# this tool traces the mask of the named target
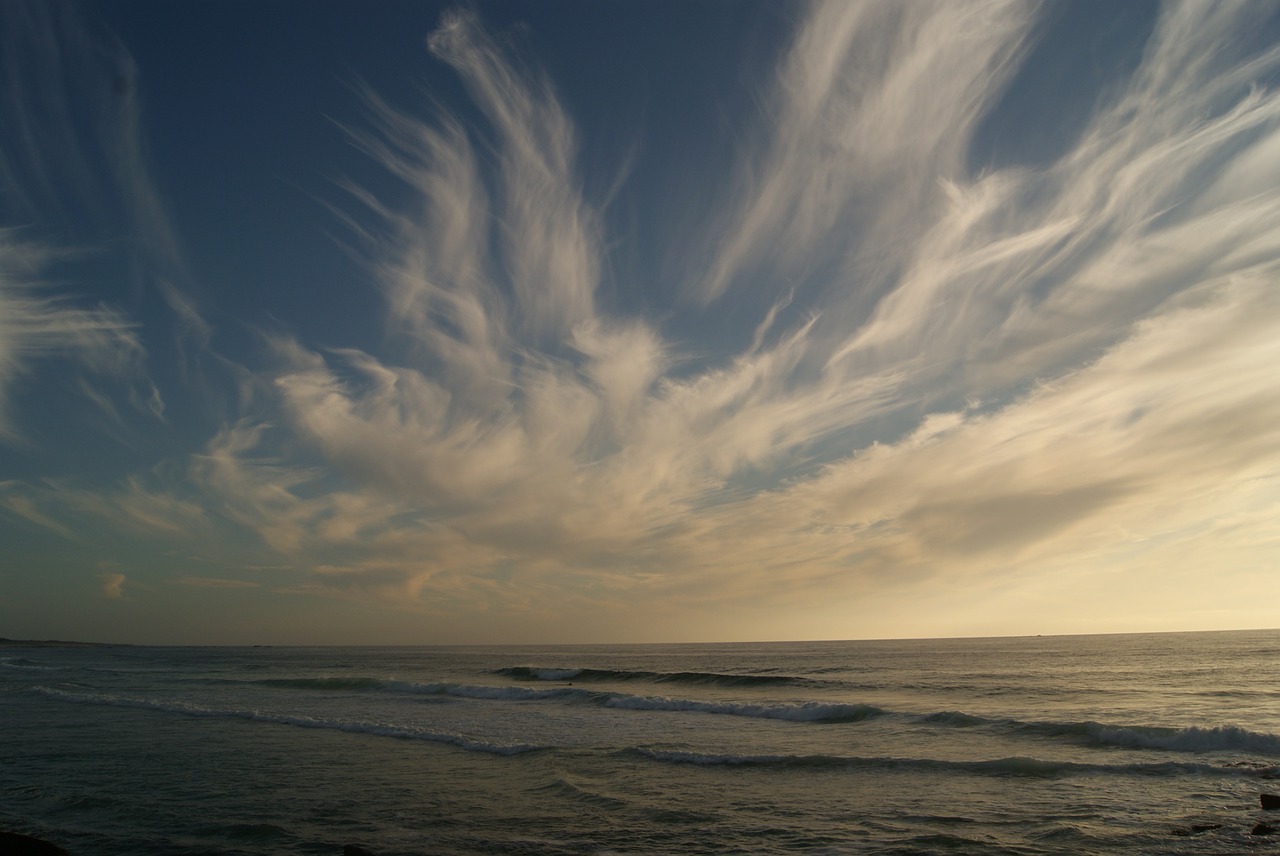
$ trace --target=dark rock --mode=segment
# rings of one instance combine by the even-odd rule
[[[8,856],[69,856],[68,852],[62,848],[49,842],[34,837],[16,833],[0,831],[0,852]]]
[[[1270,810],[1275,809],[1280,809],[1280,796],[1271,794],[1264,793],[1259,795],[1262,808]]]
[[[1259,822],[1251,829],[1250,834],[1257,836],[1273,834],[1280,830],[1264,822]]]
[[[1190,836],[1213,830],[1222,828],[1222,824],[1214,823],[1199,823],[1184,827],[1176,827],[1171,830],[1172,834],[1180,836]]]
[[[374,856],[374,854],[359,845],[349,844],[344,846],[343,856]]]

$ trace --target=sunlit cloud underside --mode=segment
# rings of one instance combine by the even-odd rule
[[[319,340],[279,319],[238,319],[260,332],[256,353],[218,348],[215,291],[201,291],[147,175],[137,118],[117,115],[107,162],[144,236],[173,339],[190,361],[189,382],[235,387],[232,407],[204,423],[190,449],[96,479],[61,473],[0,482],[0,524],[79,562],[60,572],[121,617],[117,637],[146,637],[149,611],[233,611],[256,598],[261,616],[228,625],[242,637],[323,642],[302,616],[348,615],[343,641],[566,641],[829,638],[1268,626],[1280,534],[1280,47],[1256,37],[1268,4],[1166,3],[1132,71],[1110,83],[1058,154],[1018,165],[974,163],[975,141],[1040,35],[1041,3],[973,1],[805,5],[739,140],[722,180],[670,200],[671,212],[704,212],[668,251],[660,284],[615,265],[612,248],[628,240],[606,198],[588,197],[579,160],[585,142],[551,80],[470,12],[448,12],[426,40],[422,63],[448,65],[473,103],[454,108],[434,96],[403,104],[355,82],[368,122],[333,129],[399,185],[393,193],[341,179],[331,229],[357,256],[377,290],[384,334],[378,347]],[[99,304],[48,272],[72,248],[17,227],[0,237],[0,436],[10,457],[42,443],[26,426],[35,384],[57,366],[105,433],[128,437],[133,422],[167,426],[169,391],[151,375],[151,331],[124,305]],[[35,187],[29,154],[17,138],[5,150],[3,177],[16,188]],[[616,291],[650,294],[629,311]]]

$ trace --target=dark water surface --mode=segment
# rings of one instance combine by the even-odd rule
[[[378,854],[815,853],[919,854],[1230,853],[1280,850],[1280,839],[1248,834],[1271,813],[1260,810],[1257,795],[1280,786],[1280,631],[997,639],[718,645],[437,648],[267,648],[0,647],[0,828],[41,836],[80,854],[334,854],[354,842]]]

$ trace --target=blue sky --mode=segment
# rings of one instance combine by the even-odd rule
[[[939,2],[160,3],[6,3],[0,11],[0,540],[0,636],[181,643],[386,643],[761,640],[1212,629],[1276,626],[1280,450],[1280,38],[1275,4]]]

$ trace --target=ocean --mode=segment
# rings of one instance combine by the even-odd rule
[[[180,648],[52,645],[0,647],[0,829],[41,837],[77,854],[339,854],[351,843],[379,856],[439,854],[1227,854],[1280,851],[1280,837],[1250,834],[1261,821],[1280,827],[1280,811],[1263,811],[1258,796],[1280,786],[1280,631],[895,641],[536,647]]]

